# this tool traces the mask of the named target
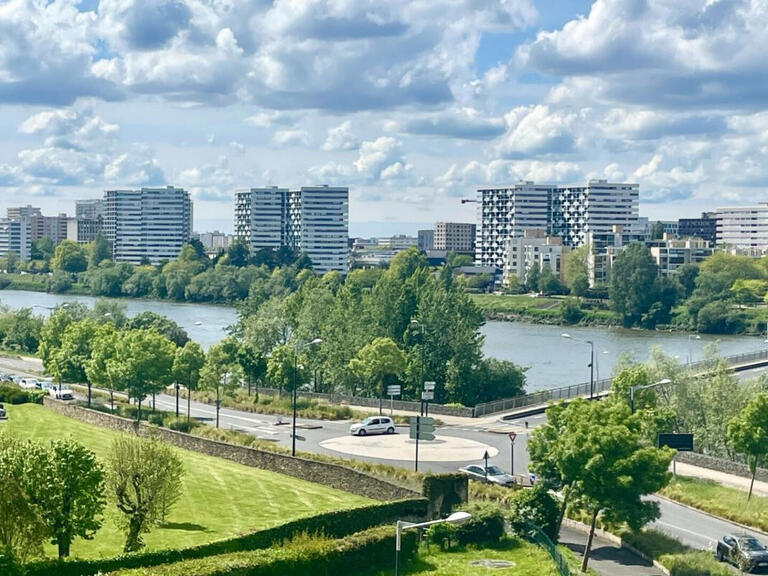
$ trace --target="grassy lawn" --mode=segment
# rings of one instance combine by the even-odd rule
[[[185,469],[182,497],[171,513],[165,525],[155,529],[144,538],[148,549],[182,548],[274,526],[298,518],[334,510],[370,504],[370,500],[313,483],[179,449]],[[37,405],[7,406],[9,420],[0,425],[0,429],[8,429],[19,437],[46,441],[55,438],[72,437],[103,458],[107,455],[112,441],[118,433],[59,415]],[[124,538],[113,522],[118,512],[112,502],[108,502],[103,526],[93,541],[76,540],[71,550],[74,557],[106,557],[121,554]],[[46,552],[53,556],[53,546]]]
[[[527,294],[507,294],[503,295],[489,294],[472,294],[471,297],[480,309],[497,312],[522,313],[530,312],[532,310],[544,310],[557,308],[562,300],[562,297],[532,297]]]
[[[677,476],[661,493],[666,497],[699,509],[714,515],[763,530],[768,530],[768,498],[754,495],[747,503],[747,493],[736,488],[726,487],[711,481]]]

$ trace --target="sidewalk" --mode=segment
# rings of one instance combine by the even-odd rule
[[[595,534],[593,541],[589,564],[589,568],[593,570],[602,576],[662,576],[663,574],[660,570],[654,567],[652,563],[646,561],[627,550],[621,548]],[[559,543],[567,547],[581,559],[583,555],[587,539],[587,535],[579,531],[563,525],[560,532]]]
[[[749,490],[750,479],[744,477],[695,466],[688,464],[677,462],[676,467],[677,475],[715,481],[725,486],[739,489],[745,491]],[[768,496],[768,482],[755,480],[753,491],[756,494],[762,496]]]

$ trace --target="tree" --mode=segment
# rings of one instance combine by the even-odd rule
[[[267,370],[267,358],[259,354],[253,349],[245,345],[238,345],[237,360],[244,373],[247,378],[248,384],[248,395],[250,396],[252,392],[252,386],[254,382],[260,382],[266,376]]]
[[[183,347],[177,348],[173,365],[174,380],[177,384],[183,384],[187,389],[187,422],[190,418],[190,412],[191,392],[197,388],[200,377],[200,372],[205,363],[205,355],[200,345],[193,341],[189,341]]]
[[[151,311],[144,311],[129,319],[126,324],[126,328],[131,329],[142,329],[151,330],[166,337],[169,340],[178,346],[184,346],[189,340],[188,333],[175,322],[166,317]]]
[[[660,240],[663,238],[665,230],[664,229],[664,225],[662,221],[657,221],[652,224],[650,231],[650,240]]]
[[[242,267],[248,265],[249,255],[249,245],[242,239],[237,237],[227,249],[226,254],[226,261],[229,266]]]
[[[589,287],[588,261],[590,250],[589,244],[574,249],[566,253],[563,264],[563,277],[566,285],[573,296],[580,297],[585,295]]]
[[[729,443],[737,453],[745,455],[751,474],[750,488],[748,495],[748,502],[751,498],[757,468],[768,453],[768,394],[759,394],[750,401],[743,409],[739,415],[731,420],[727,428],[727,435]]]
[[[611,270],[609,291],[612,308],[622,316],[625,325],[630,326],[637,323],[651,308],[659,299],[658,280],[659,270],[647,247],[640,243],[633,243],[626,247],[616,258]]]
[[[94,241],[90,243],[88,251],[88,268],[96,268],[101,262],[112,258],[112,252],[109,244],[101,233],[99,233],[94,240]]]
[[[350,368],[364,383],[364,389],[369,395],[377,396],[381,399],[384,395],[384,383],[388,377],[397,379],[403,375],[406,365],[405,355],[393,340],[389,338],[376,338],[370,343],[361,348],[349,364]]]
[[[547,295],[563,293],[563,286],[548,266],[541,271],[537,285],[538,291]]]
[[[122,435],[114,439],[109,459],[108,487],[115,498],[118,509],[122,514],[117,522],[126,535],[124,552],[128,553],[138,551],[144,546],[142,535],[149,532],[152,527],[163,521],[170,510],[181,496],[181,483],[184,473],[182,461],[174,450],[167,444],[159,440]]]
[[[213,390],[216,394],[216,427],[219,427],[219,413],[222,396],[236,387],[242,378],[242,370],[237,361],[237,342],[230,337],[214,345],[209,350],[200,373],[200,381],[204,389]]]
[[[53,241],[48,235],[32,242],[31,251],[31,258],[34,260],[44,260],[42,261],[50,260],[53,256],[55,248]]]
[[[123,381],[121,365],[117,358],[117,345],[120,337],[111,324],[105,324],[98,331],[91,343],[91,354],[85,368],[87,380],[89,385],[93,384],[109,391],[111,411],[114,412],[114,392],[121,388]]]
[[[88,263],[85,249],[74,241],[66,240],[62,240],[56,248],[51,262],[51,266],[54,271],[59,270],[72,274],[86,271]]]
[[[60,384],[62,381],[78,383],[86,382],[88,387],[88,406],[91,406],[91,384],[87,379],[86,368],[91,357],[91,346],[96,334],[100,329],[98,324],[92,320],[86,319],[69,325],[62,336],[60,345],[53,359],[53,372]]]
[[[20,260],[18,254],[12,250],[8,250],[5,255],[3,267],[6,273],[13,273],[17,272],[19,265]]]
[[[94,453],[72,439],[52,441],[49,450],[33,451],[26,470],[26,488],[30,496],[30,500],[38,509],[51,543],[58,546],[58,554],[60,558],[69,556],[72,541],[76,538],[91,539],[102,524],[102,513],[105,505],[104,488],[104,472]]]
[[[285,391],[292,391],[294,384],[298,386],[307,379],[307,373],[303,365],[297,360],[295,348],[286,344],[275,349],[269,357],[267,363],[267,378],[271,384]]]
[[[538,263],[535,262],[532,266],[527,269],[525,276],[525,287],[528,292],[536,292],[539,287],[539,280],[541,273],[541,271]]]

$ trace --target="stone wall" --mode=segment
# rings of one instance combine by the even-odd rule
[[[418,493],[341,465],[327,463],[220,442],[149,425],[132,420],[58,401],[45,397],[44,402],[45,407],[64,415],[87,423],[121,432],[146,436],[152,435],[181,448],[216,457],[222,458],[248,466],[263,469],[328,486],[337,489],[380,501],[388,501],[418,497]]]
[[[747,478],[751,478],[751,473],[745,464],[717,458],[693,452],[678,452],[676,458],[677,462],[688,464],[721,472]],[[768,469],[758,468],[756,474],[755,478],[761,481],[768,482]]]

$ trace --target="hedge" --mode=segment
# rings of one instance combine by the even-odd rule
[[[391,567],[394,561],[395,531],[394,526],[382,526],[336,540],[301,538],[285,546],[247,552],[236,553],[148,568],[114,571],[110,576],[250,576],[334,576],[344,574],[369,573],[371,569]],[[404,565],[415,556],[418,546],[418,536],[414,531],[403,533],[401,543],[401,563]]]
[[[150,567],[169,563],[252,550],[265,549],[291,539],[299,533],[320,534],[333,538],[340,538],[386,523],[393,523],[398,519],[413,517],[424,518],[427,512],[427,499],[418,498],[325,513],[293,521],[282,525],[236,537],[188,548],[163,550],[124,555],[108,559],[48,561],[28,564],[25,572],[26,576],[47,576],[53,574],[60,576],[86,576],[130,568]]]
[[[471,518],[456,527],[456,538],[458,543],[465,546],[470,544],[477,545],[492,545],[498,543],[505,534],[505,520],[502,511],[496,506],[488,504],[477,504],[461,508],[471,514]]]
[[[0,384],[0,403],[6,403],[14,405],[32,403],[41,404],[45,393],[41,391],[31,391],[20,388],[13,384],[8,383]]]

